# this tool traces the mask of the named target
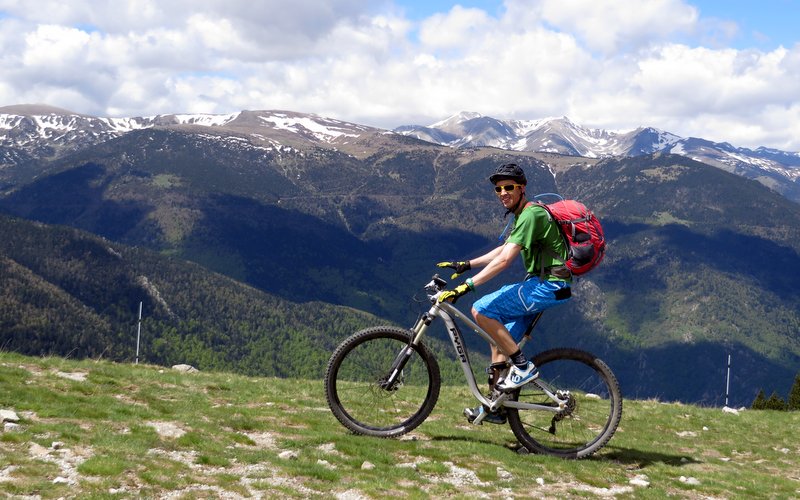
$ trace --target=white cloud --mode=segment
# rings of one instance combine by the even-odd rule
[[[422,22],[419,37],[421,42],[427,47],[435,49],[455,49],[470,45],[486,36],[488,30],[492,23],[487,13],[479,9],[467,9],[457,5],[445,14],[436,14]]]
[[[79,29],[62,27],[55,25],[40,25],[35,32],[29,33],[25,38],[26,48],[22,58],[22,63],[28,67],[62,67],[64,63],[73,64],[85,58],[91,35]]]
[[[791,64],[785,64],[791,53],[782,47],[767,53],[753,51],[719,50],[672,45],[639,62],[639,70],[634,79],[640,100],[648,105],[648,109],[661,118],[676,123],[682,121],[698,124],[691,133],[718,140],[741,141],[752,145],[752,131],[757,129],[761,123],[774,113],[800,102],[800,93],[795,82],[800,81],[800,71]],[[797,130],[798,121],[788,121],[783,128],[774,130],[775,141],[788,145],[792,129]],[[757,136],[764,138],[763,130]],[[729,123],[727,127],[720,124]]]
[[[317,113],[388,128],[409,123],[431,123],[463,109],[501,118],[536,118],[565,115],[587,126],[627,129],[642,125],[753,147],[764,145],[800,151],[800,86],[800,45],[766,51],[728,49],[724,45],[737,30],[729,21],[699,17],[699,11],[684,0],[569,0],[507,0],[500,14],[457,6],[414,24],[390,3],[364,0],[228,1],[198,0],[103,2],[95,0],[39,1],[0,0],[0,98],[7,104],[41,102],[96,115],[135,116],[177,112],[229,112],[245,109],[285,109]]]
[[[697,9],[688,5],[682,0],[573,0],[543,0],[541,10],[543,20],[564,31],[574,34],[590,50],[611,54],[622,48],[635,49],[648,45],[655,41],[665,40],[674,34],[690,33],[696,25],[698,18]]]

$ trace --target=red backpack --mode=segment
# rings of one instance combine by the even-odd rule
[[[553,196],[558,197],[559,201],[547,204],[537,200],[536,204],[545,208],[553,220],[557,222],[562,234],[567,242],[568,249],[568,259],[565,264],[575,276],[582,275],[588,272],[598,265],[603,259],[606,246],[603,229],[600,222],[584,204],[578,201],[565,199],[555,193],[545,193],[534,197],[534,199],[546,196]]]

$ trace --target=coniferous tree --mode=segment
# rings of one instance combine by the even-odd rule
[[[796,376],[788,397],[787,404],[787,410],[792,411],[800,410],[800,372]]]
[[[765,409],[783,411],[786,409],[786,405],[783,399],[777,395],[777,394],[774,390],[770,397],[766,402]]]
[[[761,410],[765,409],[766,400],[763,388],[758,393],[756,397],[753,401],[751,405],[751,409],[756,410]]]

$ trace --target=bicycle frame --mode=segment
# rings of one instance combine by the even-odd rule
[[[541,389],[557,406],[508,401],[509,393],[502,393],[496,400],[490,400],[483,395],[478,387],[469,359],[468,351],[464,342],[464,337],[453,318],[457,318],[490,344],[496,347],[496,341],[470,318],[448,302],[439,302],[436,297],[432,297],[433,304],[427,313],[423,314],[412,329],[412,344],[416,346],[421,340],[425,332],[434,319],[438,317],[443,320],[452,344],[459,360],[469,388],[474,397],[493,412],[502,406],[527,410],[539,410],[557,413],[566,405],[567,399],[559,398],[547,384],[538,379],[531,382]],[[410,353],[406,347],[400,354],[394,364],[389,383],[395,378]],[[527,334],[520,343],[520,348],[528,341]]]

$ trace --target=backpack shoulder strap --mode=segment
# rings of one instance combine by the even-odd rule
[[[561,225],[554,216],[550,209],[541,201],[538,200],[534,202],[528,202],[525,207],[526,209],[532,206],[538,206],[544,209],[550,222],[556,225],[557,229],[562,237],[569,252],[570,245]],[[537,243],[536,248],[540,253],[540,270],[539,277],[540,281],[544,281],[546,270],[541,259],[541,254],[546,254],[550,257],[557,260],[562,260],[561,256],[557,254],[554,249]],[[565,265],[564,266],[569,273],[569,268]]]

